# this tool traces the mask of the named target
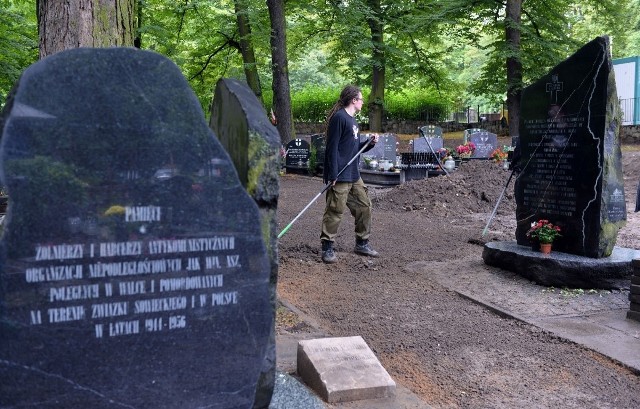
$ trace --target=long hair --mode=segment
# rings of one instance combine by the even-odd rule
[[[343,89],[338,100],[334,105],[329,111],[326,118],[325,129],[325,134],[326,134],[331,119],[336,112],[345,107],[355,98],[357,98],[361,91],[359,87],[352,85],[346,85]]]

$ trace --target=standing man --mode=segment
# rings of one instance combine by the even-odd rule
[[[366,142],[360,143],[358,134],[359,128],[354,116],[362,109],[363,101],[361,90],[357,87],[348,84],[342,91],[339,99],[333,107],[327,117],[326,147],[323,172],[324,183],[332,184],[326,194],[326,208],[323,216],[321,236],[322,246],[322,260],[326,263],[335,263],[337,259],[333,247],[333,243],[344,212],[348,207],[355,220],[355,228],[356,244],[353,252],[373,257],[378,257],[378,252],[371,247],[368,241],[371,229],[371,211],[372,203],[368,196],[366,187],[360,176],[358,165],[359,160],[355,160],[338,176],[340,171],[362,148]],[[378,140],[378,135],[374,135],[370,144],[365,151],[371,149]]]

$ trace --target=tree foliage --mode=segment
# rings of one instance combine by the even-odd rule
[[[0,107],[4,105],[7,95],[25,68],[37,60],[38,56],[38,47],[37,24],[34,4],[29,1],[22,1],[0,0]]]

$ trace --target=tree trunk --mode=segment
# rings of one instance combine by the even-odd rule
[[[239,44],[242,57],[244,70],[247,83],[262,104],[263,102],[262,93],[255,55],[251,35],[251,30],[248,15],[248,8],[245,0],[235,0],[235,10],[240,38]]]
[[[73,1],[59,0],[38,0],[38,5],[39,41],[40,59],[65,49],[85,47],[133,46],[135,33],[136,0],[77,0]]]
[[[384,103],[385,77],[385,66],[386,62],[385,57],[383,33],[383,24],[381,20],[382,13],[380,5],[380,0],[368,0],[367,2],[372,11],[374,16],[367,19],[367,22],[370,28],[373,46],[372,51],[372,60],[373,64],[372,71],[372,79],[371,92],[368,99],[368,104],[369,130],[376,132],[381,132],[383,115]]]
[[[519,135],[520,104],[522,87],[522,64],[520,58],[520,29],[522,0],[507,0],[505,23],[506,31],[506,39],[509,52],[506,62],[507,86],[507,100],[508,118],[509,134],[512,138]]]
[[[285,144],[294,139],[295,133],[292,114],[291,103],[290,89],[288,73],[288,65],[286,43],[286,25],[284,0],[267,0],[271,24],[272,71],[273,75],[272,87],[273,91],[273,104],[276,121],[276,125],[280,135],[282,143]]]

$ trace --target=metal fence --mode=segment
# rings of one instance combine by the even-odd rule
[[[622,125],[640,125],[640,98],[628,98],[626,99],[621,99],[619,100],[622,113]]]
[[[426,123],[431,122],[446,122],[469,123],[476,123],[484,121],[499,121],[506,113],[504,106],[497,109],[495,106],[486,106],[461,104],[423,105],[407,106],[405,102],[402,107],[397,107],[391,102],[385,102],[384,118],[389,119],[398,119],[422,121]]]

